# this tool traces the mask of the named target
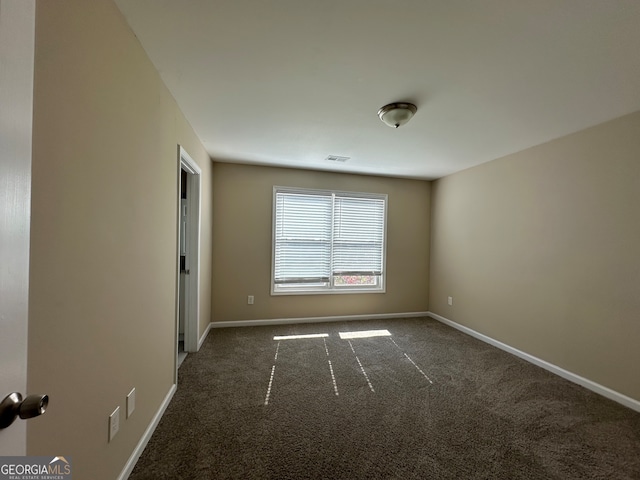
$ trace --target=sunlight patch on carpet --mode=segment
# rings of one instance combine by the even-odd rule
[[[340,339],[348,339],[365,338],[385,336],[391,336],[391,333],[387,329],[383,330],[371,330],[365,331],[343,332],[339,332]]]
[[[274,336],[273,339],[274,341],[287,340],[298,339],[321,338],[329,337],[329,334],[325,333],[321,333],[323,334],[308,334],[294,335],[278,336]]]

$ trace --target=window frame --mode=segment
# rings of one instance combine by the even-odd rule
[[[317,189],[298,187],[293,187],[274,185],[272,195],[272,226],[271,249],[271,282],[270,295],[275,296],[306,295],[330,295],[353,294],[386,293],[386,279],[388,200],[388,194],[325,189]],[[382,249],[382,271],[379,277],[379,284],[374,287],[368,286],[335,286],[334,281],[334,274],[330,275],[328,285],[311,287],[307,285],[299,287],[286,287],[286,290],[276,289],[275,276],[276,226],[276,193],[285,193],[309,195],[332,195],[383,200],[384,206]],[[332,233],[334,227],[332,222]]]

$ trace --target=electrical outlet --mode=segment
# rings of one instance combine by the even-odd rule
[[[120,418],[120,407],[118,406],[109,417],[109,442],[111,442],[119,430]]]
[[[448,305],[451,306],[453,305],[453,298],[452,296],[448,296]]]
[[[254,297],[253,295],[249,295],[248,298],[248,303],[249,305],[253,305],[254,303]]]
[[[131,415],[135,409],[135,400],[136,390],[134,387],[129,393],[126,398],[126,418],[128,419]]]

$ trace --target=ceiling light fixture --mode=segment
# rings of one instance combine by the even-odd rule
[[[413,104],[409,103],[392,103],[387,105],[386,105],[379,109],[378,114],[379,118],[387,125],[393,128],[397,128],[407,123],[417,111],[417,107]]]

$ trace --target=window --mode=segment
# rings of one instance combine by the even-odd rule
[[[384,292],[385,239],[387,195],[297,189],[282,187],[274,187],[273,223],[272,294]]]

